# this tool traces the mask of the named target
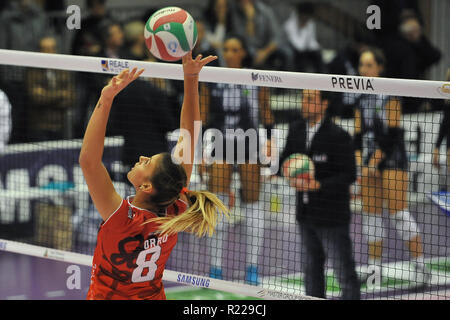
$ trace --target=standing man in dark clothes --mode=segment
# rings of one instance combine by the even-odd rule
[[[356,168],[353,143],[351,136],[345,131],[333,123],[326,113],[330,100],[330,93],[310,90],[303,90],[302,113],[303,118],[290,124],[286,146],[280,159],[281,164],[286,158],[295,153],[305,154],[311,158],[315,167],[315,176],[309,180],[299,179],[290,181],[291,186],[297,189],[297,219],[300,225],[302,240],[306,255],[303,259],[304,267],[306,295],[325,298],[325,265],[327,253],[333,252],[335,257],[331,261],[342,291],[342,299],[360,299],[360,289],[356,274],[349,228],[351,218],[350,203],[350,186],[356,179]]]

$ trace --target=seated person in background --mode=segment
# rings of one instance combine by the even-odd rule
[[[208,6],[205,10],[203,15],[203,19],[205,26],[205,37],[207,42],[221,55],[222,53],[222,49],[226,34],[230,33],[232,26],[232,20],[231,16],[232,12],[231,6],[232,4],[231,0],[209,0]],[[197,23],[200,20],[196,19]]]
[[[218,55],[218,50],[215,49],[210,42],[207,37],[207,31],[205,22],[200,18],[196,19],[196,20],[198,35],[197,42],[193,50],[193,55],[196,56],[201,53],[203,56],[214,55]],[[219,64],[217,60],[209,64],[209,66],[218,66]]]
[[[321,53],[321,48],[316,37],[316,25],[313,18],[314,10],[313,4],[309,2],[297,4],[296,9],[292,12],[290,16],[283,26],[289,42],[294,54],[294,71],[299,72],[309,72],[316,73],[325,71]]]
[[[121,58],[131,60],[143,60],[147,59],[150,53],[146,46],[144,32],[145,25],[142,21],[138,20],[134,20],[125,24],[123,32],[124,32],[125,44],[122,56]]]
[[[98,73],[79,72],[77,75],[77,95],[79,95],[79,102],[76,109],[74,128],[74,133],[75,137],[81,137],[83,133],[87,120],[88,110],[93,107],[97,98],[98,92],[105,85],[110,78],[104,74]],[[122,25],[109,19],[104,19],[95,26],[100,32],[100,50],[93,55],[100,57],[115,59],[123,59],[127,52],[124,46],[124,35]]]
[[[11,131],[11,105],[7,96],[0,88],[0,155],[8,142],[10,137]]]
[[[358,28],[354,30],[353,38],[348,41],[344,48],[338,51],[336,55],[333,59],[327,66],[327,72],[331,74],[344,75],[351,75],[355,76],[359,75],[358,71],[359,63],[359,58],[362,51],[367,48],[371,40],[367,37],[362,28]]]
[[[441,56],[441,52],[431,44],[423,32],[423,28],[418,19],[415,15],[407,15],[402,18],[398,33],[393,35],[385,40],[382,47],[385,52],[387,60],[386,71],[386,76],[391,77],[414,79],[424,79],[425,72],[434,64],[440,60]]]
[[[277,19],[272,9],[260,1],[254,0],[237,0],[237,4],[232,15],[232,33],[244,38],[249,49],[253,62],[255,68],[282,70],[288,69],[292,58],[292,53],[287,46],[281,46],[280,40],[283,36]]]
[[[123,57],[125,53],[124,40],[124,34],[123,29],[121,24],[117,22],[106,21],[106,22],[102,24],[102,50],[100,51],[99,56],[104,57],[119,59]]]
[[[110,17],[106,9],[106,0],[88,0],[86,1],[88,12],[87,17],[83,18],[81,22],[82,28],[76,32],[72,44],[72,54],[77,55],[82,55],[97,56],[102,50],[102,46],[101,42],[102,34],[101,26],[108,20],[110,20]]]
[[[39,39],[43,37],[48,28],[47,23],[47,17],[45,13],[34,1],[26,0],[18,0],[14,1],[0,1],[6,4],[4,11],[0,15],[0,49],[28,51],[38,51]],[[2,88],[9,97],[12,107],[12,131],[10,139],[10,143],[20,143],[29,141],[30,134],[29,129],[29,116],[27,112],[28,101],[26,101],[25,88],[25,78],[26,68],[12,65],[0,65],[0,81],[4,85]]]
[[[67,115],[75,100],[74,82],[70,73],[66,71],[49,69],[40,69],[28,68],[26,75],[26,86],[29,99],[29,113],[30,117],[29,128],[31,132],[30,137],[31,141],[56,140],[66,138],[66,133],[65,135]],[[57,43],[55,38],[51,36],[45,36],[40,41],[40,52],[51,54],[57,53]]]

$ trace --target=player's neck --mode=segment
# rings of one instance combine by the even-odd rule
[[[157,213],[158,209],[158,208],[150,203],[149,203],[148,199],[149,195],[146,193],[142,191],[137,191],[135,196],[132,198],[131,203],[133,206],[150,211],[156,213]]]

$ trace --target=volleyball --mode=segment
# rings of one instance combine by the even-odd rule
[[[282,167],[283,175],[288,178],[292,178],[309,179],[314,177],[315,169],[313,161],[307,156],[303,154],[293,154],[284,161]]]
[[[171,6],[163,8],[155,12],[147,21],[144,32],[147,47],[153,56],[161,60],[168,61],[175,61],[179,60],[190,51],[194,48],[197,40],[197,27],[195,21],[188,12],[178,7]]]

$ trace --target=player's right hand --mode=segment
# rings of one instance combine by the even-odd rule
[[[101,93],[102,98],[110,99],[111,100],[127,86],[132,82],[138,78],[144,71],[142,68],[138,73],[137,68],[133,68],[131,72],[127,69],[123,70],[120,74],[113,77],[110,81],[103,89]]]

